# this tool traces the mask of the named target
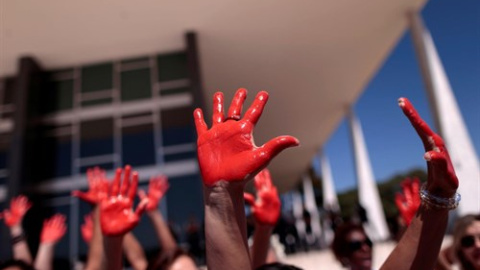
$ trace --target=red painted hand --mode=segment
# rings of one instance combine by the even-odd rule
[[[420,206],[421,202],[419,192],[420,188],[420,184],[419,179],[415,177],[412,181],[410,178],[406,178],[401,184],[403,193],[397,193],[395,198],[395,202],[398,209],[402,218],[407,226],[410,224],[417,211]]]
[[[272,183],[269,170],[265,169],[255,176],[255,180],[254,184],[257,191],[257,202],[252,194],[244,193],[244,198],[247,203],[252,206],[252,211],[254,216],[257,223],[270,226],[275,226],[278,220],[280,213],[281,204],[276,187]]]
[[[148,192],[148,197],[144,190],[139,190],[138,195],[143,200],[148,198],[148,203],[146,207],[146,211],[153,211],[158,209],[158,205],[161,200],[166,193],[169,187],[168,180],[166,176],[159,175],[161,176],[152,177],[150,180]]]
[[[93,223],[92,215],[91,213],[89,214],[84,216],[84,224],[81,225],[81,232],[83,240],[88,244],[91,240],[93,236],[93,228],[94,224]]]
[[[109,184],[105,174],[105,171],[97,167],[87,170],[87,177],[89,185],[89,189],[87,192],[83,192],[76,190],[72,192],[72,196],[75,196],[93,205],[97,204],[107,197],[108,193],[108,188]]]
[[[399,105],[417,132],[423,143],[426,152],[424,157],[427,162],[428,174],[428,180],[426,186],[427,190],[434,195],[446,198],[452,197],[455,193],[458,187],[458,180],[448,153],[443,140],[440,136],[433,132],[430,128],[419,115],[408,99],[404,98],[399,98]]]
[[[140,217],[148,203],[148,199],[143,199],[139,204],[135,212],[132,211],[133,202],[137,191],[138,181],[138,173],[136,172],[131,173],[131,167],[127,165],[124,171],[124,178],[120,187],[122,168],[117,169],[114,181],[112,183],[110,195],[106,199],[102,200],[100,207],[100,220],[102,233],[107,236],[117,236],[124,235],[135,227],[138,223]]]
[[[65,235],[66,231],[67,228],[65,223],[66,219],[65,215],[57,214],[52,217],[44,221],[43,226],[43,228],[41,234],[41,243],[56,243]]]
[[[213,102],[213,123],[211,129],[208,129],[203,116],[202,110],[197,108],[194,112],[194,117],[198,138],[197,143],[199,164],[204,184],[210,186],[221,180],[230,181],[244,181],[248,180],[261,170],[266,167],[272,158],[288,147],[297,146],[299,143],[297,139],[291,136],[281,136],[273,139],[259,147],[255,146],[252,133],[255,125],[258,121],[261,115],[268,98],[268,93],[263,91],[258,93],[253,103],[247,111],[242,120],[240,116],[245,98],[247,93],[246,89],[240,89],[236,92],[228,112],[228,116],[225,120],[223,109],[223,95],[220,91],[214,95]]]
[[[5,220],[4,221],[7,226],[10,227],[18,225],[21,225],[23,218],[26,213],[31,207],[32,206],[27,197],[22,195],[19,195],[19,196],[12,198],[10,204],[10,209],[4,210],[3,216]]]

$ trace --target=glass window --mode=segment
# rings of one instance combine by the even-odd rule
[[[195,141],[195,132],[193,124],[193,115],[192,117],[193,110],[189,107],[184,107],[182,108],[178,108],[166,110],[161,111],[162,136],[163,140],[163,145],[166,146],[179,144],[190,143]]]
[[[90,92],[109,89],[113,88],[113,63],[103,63],[101,64],[93,65],[82,68],[82,83],[81,92]]]
[[[155,148],[153,128],[153,124],[146,124],[137,126],[122,128],[122,158],[123,164],[129,164],[133,166],[141,166],[155,164]]]
[[[14,89],[15,79],[13,78],[6,78],[4,81],[4,87],[3,85],[4,90],[3,91],[3,104],[13,104],[14,96]]]
[[[203,220],[203,201],[201,180],[199,175],[188,175],[190,176],[174,177],[169,179],[170,188],[169,189],[167,198],[168,216],[168,220],[176,223],[180,225],[187,224],[191,216],[195,216],[196,220]],[[188,194],[188,200],[185,200],[185,194]]]
[[[86,173],[88,169],[95,167],[98,167],[102,169],[107,171],[109,170],[113,170],[114,168],[114,163],[109,161],[107,161],[103,163],[94,164],[96,165],[81,166],[80,169],[80,173]]]
[[[174,53],[160,55],[157,57],[158,69],[158,77],[160,82],[172,80],[175,80],[188,78],[187,57],[185,52],[178,52]]]
[[[101,99],[92,100],[82,101],[80,106],[85,107],[100,105],[105,104],[112,103],[112,98],[103,98]]]
[[[44,91],[47,98],[44,99],[50,101],[43,103],[44,108],[41,108],[41,113],[50,113],[58,111],[71,109],[73,106],[73,91],[74,85],[73,80],[64,80],[60,81],[50,81],[48,84],[47,89]]]
[[[164,158],[165,162],[171,162],[183,160],[188,159],[193,159],[197,158],[196,152],[194,150],[185,152],[170,154],[166,154]]]
[[[90,121],[81,123],[80,134],[81,139],[80,156],[83,157],[88,157],[109,154],[113,153],[113,118],[107,118],[105,119],[94,120]]]
[[[121,100],[126,101],[142,99],[151,98],[151,84],[150,69],[138,69],[134,70],[126,71],[121,73]]]
[[[179,94],[184,93],[189,93],[191,92],[190,88],[186,87],[181,87],[183,88],[164,89],[161,89],[160,92],[160,96],[167,96]]]

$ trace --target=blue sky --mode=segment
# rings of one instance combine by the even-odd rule
[[[385,180],[398,173],[404,173],[413,168],[426,168],[423,158],[423,147],[415,132],[397,105],[397,98],[403,96],[409,98],[424,119],[434,128],[425,90],[409,32],[407,30],[382,67],[369,84],[355,106],[355,112],[361,122],[375,178],[379,181]],[[422,12],[425,25],[429,28],[453,90],[478,156],[480,152],[480,1],[476,0],[430,0]],[[330,160],[336,189],[341,192],[356,185],[353,157],[349,131],[346,121],[343,121],[327,143],[325,150]]]

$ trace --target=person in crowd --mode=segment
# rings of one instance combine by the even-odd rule
[[[85,269],[102,269],[106,261],[103,244],[102,243],[107,242],[102,234],[101,226],[100,207],[109,197],[109,189],[112,194],[119,194],[116,196],[123,199],[116,204],[107,205],[110,207],[126,207],[129,203],[133,203],[138,182],[138,174],[135,172],[131,173],[131,168],[128,164],[123,171],[120,167],[116,172],[115,177],[111,184],[106,177],[105,171],[98,168],[89,169],[87,172],[87,177],[89,188],[87,192],[75,191],[71,194],[78,197],[84,201],[89,203],[93,208],[92,213],[85,217],[85,223],[81,228],[82,237],[89,245],[88,257]],[[140,244],[130,231],[125,234],[117,237],[111,237],[116,240],[121,239],[120,246],[127,259],[135,270],[143,270],[147,268],[147,260]],[[122,173],[124,173],[124,178],[122,183],[121,190],[119,184]],[[130,197],[133,187],[135,190],[132,197]],[[131,226],[130,219],[125,225]],[[141,202],[138,207],[143,207]],[[128,210],[123,214],[129,214]],[[143,204],[147,203],[144,200]]]
[[[49,270],[53,269],[53,262],[54,250],[55,246],[61,239],[65,234],[67,230],[66,221],[66,216],[59,214],[55,214],[54,216],[44,221],[40,239],[40,243],[35,260],[34,266],[38,270]]]
[[[471,214],[459,218],[455,223],[453,234],[453,244],[440,252],[436,269],[441,270],[451,270],[455,269],[466,270],[480,270],[480,214],[475,215]]]
[[[241,119],[242,107],[247,93],[246,89],[239,89],[234,96],[226,118],[224,114],[223,101],[223,93],[217,92],[213,99],[213,114],[212,127],[208,129],[201,109],[195,109],[194,114],[195,125],[198,137],[197,144],[198,159],[204,187],[205,226],[207,265],[209,270],[222,269],[243,270],[252,268],[246,236],[246,227],[243,192],[245,184],[269,164],[272,158],[288,147],[298,146],[299,141],[291,136],[281,136],[273,139],[259,147],[255,146],[252,132],[261,115],[268,98],[268,93],[263,91],[258,93],[253,103]]]
[[[149,185],[148,194],[141,190],[138,193],[141,200],[147,200],[146,213],[150,220],[155,230],[160,245],[162,249],[160,254],[149,264],[148,269],[155,270],[193,270],[197,269],[194,260],[186,252],[179,248],[168,226],[158,208],[159,203],[166,193],[169,187],[168,181],[165,176],[158,176],[151,179]]]
[[[257,201],[252,194],[244,193],[244,198],[246,203],[251,206],[255,222],[255,228],[253,236],[253,243],[251,251],[253,269],[256,269],[262,265],[276,262],[275,255],[271,252],[270,241],[270,237],[280,215],[281,205],[277,190],[273,184],[268,169],[264,169],[254,177],[254,183],[257,193]]]
[[[363,226],[359,223],[354,223],[348,222],[341,225],[336,229],[334,239],[332,242],[331,247],[336,259],[341,263],[343,267],[347,267],[352,270],[368,270],[372,269],[372,253],[373,244],[364,231]]]
[[[29,265],[33,265],[33,260],[26,240],[26,236],[23,229],[22,224],[23,219],[25,215],[32,205],[26,196],[20,194],[19,196],[12,198],[10,202],[10,208],[3,211],[3,218],[6,226],[9,227],[11,238],[12,247],[14,260],[22,261]]]

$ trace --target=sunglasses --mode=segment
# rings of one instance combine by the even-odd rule
[[[475,238],[478,238],[480,241],[480,235],[475,236],[473,235],[467,235],[463,237],[462,237],[460,241],[460,243],[463,248],[467,248],[471,247],[475,245]]]
[[[373,245],[372,241],[368,238],[364,239],[366,240],[360,241],[352,241],[348,242],[348,245],[350,252],[354,252],[360,250],[364,244],[371,248]]]

